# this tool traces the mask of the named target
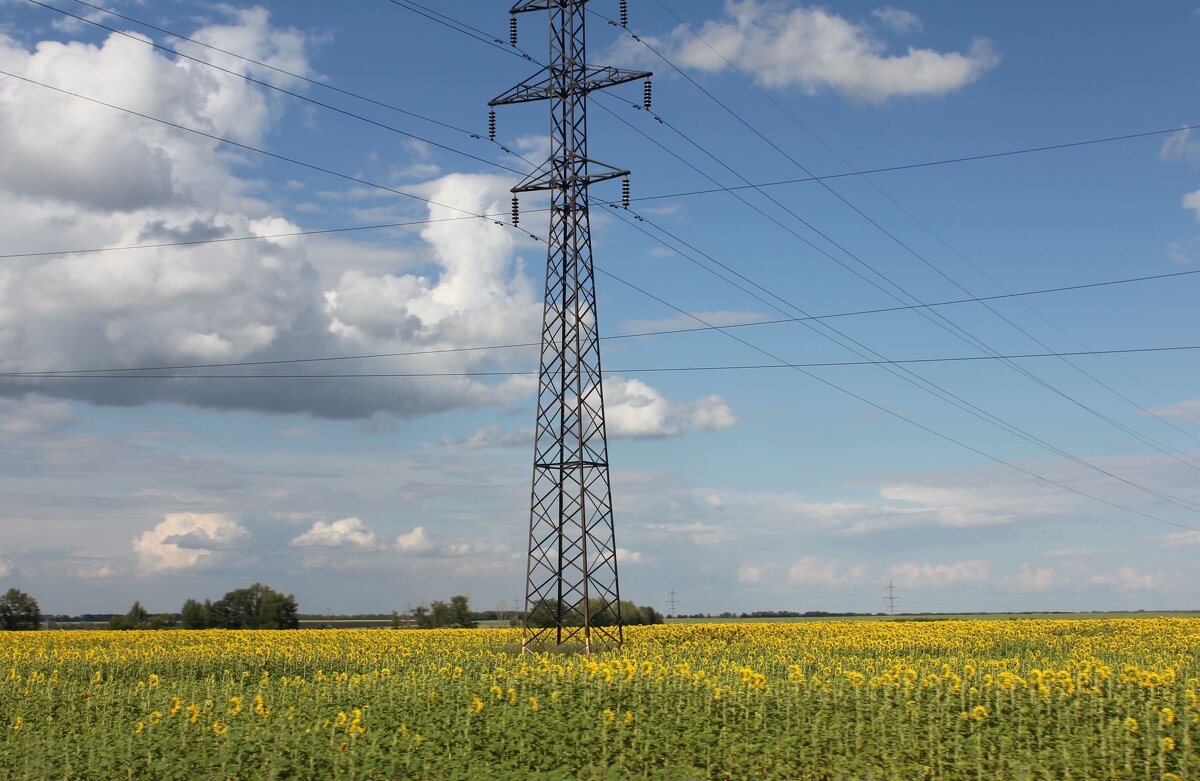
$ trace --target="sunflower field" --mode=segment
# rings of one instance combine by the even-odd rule
[[[1200,781],[1200,619],[1153,619],[894,622],[881,621],[651,626],[629,628],[625,647],[590,657],[567,654],[520,655],[518,630],[369,630],[89,632],[9,632],[0,637],[0,779],[720,779],[1136,779]]]

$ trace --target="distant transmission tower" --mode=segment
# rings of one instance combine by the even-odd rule
[[[649,73],[586,64],[585,0],[522,0],[511,7],[510,35],[516,44],[516,14],[533,11],[549,11],[550,65],[490,102],[489,130],[494,134],[494,106],[549,100],[551,119],[551,158],[512,190],[514,223],[519,216],[518,193],[549,191],[551,202],[529,533],[523,649],[528,651],[568,643],[580,643],[585,654],[602,645],[622,642],[616,546],[614,533],[589,217],[588,186],[593,183],[624,177],[623,202],[628,206],[628,172],[589,159],[587,148],[586,96],[592,91],[651,77]]]
[[[888,595],[883,598],[889,603],[889,614],[894,616],[894,605],[897,598],[894,594],[894,585],[890,579],[887,587]]]
[[[670,612],[669,617],[674,618],[676,617],[676,607],[677,603],[675,590],[672,588],[670,591],[670,597],[668,601],[670,606]]]

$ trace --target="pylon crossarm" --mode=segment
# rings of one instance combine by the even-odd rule
[[[629,176],[631,172],[589,159],[584,159],[571,168],[583,169],[581,173],[572,173],[564,177],[561,171],[556,169],[552,160],[541,166],[510,191],[515,193],[556,190],[569,186],[586,187],[591,184]],[[604,170],[591,170],[595,168]]]
[[[527,79],[488,102],[491,107],[533,102],[555,98],[565,99],[569,96],[564,93],[563,80],[552,66],[546,66]],[[569,74],[574,78],[568,78],[566,90],[577,95],[638,80],[649,78],[652,74],[648,72],[622,69],[609,66],[596,66],[585,64],[581,68],[582,73]]]
[[[536,11],[550,10],[564,6],[564,0],[524,0],[524,2],[519,2],[512,6],[509,13],[514,14]],[[581,5],[585,4],[589,0],[573,0],[576,4]]]

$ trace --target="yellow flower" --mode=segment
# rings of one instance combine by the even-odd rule
[[[531,695],[529,698],[529,706],[531,711],[538,711],[538,699],[536,695]]]
[[[170,715],[175,715],[181,710],[182,706],[182,700],[178,697],[172,697],[171,704],[172,702],[169,712]]]
[[[1160,712],[1163,723],[1170,724],[1174,722],[1176,715],[1174,710],[1169,707],[1163,707]]]
[[[1163,752],[1173,751],[1175,748],[1175,741],[1170,737],[1164,737],[1159,740],[1160,748]]]
[[[606,725],[614,723],[616,717],[615,712],[611,709],[607,708],[602,711],[603,723]]]
[[[625,725],[631,725],[634,720],[634,715],[632,711],[626,711],[625,716]]]
[[[12,731],[20,731],[23,723],[23,717],[18,715],[15,719],[12,726]]]
[[[224,735],[227,733],[228,729],[227,725],[223,722],[218,720],[214,722],[211,726],[212,731],[217,735]]]
[[[1131,733],[1136,733],[1139,729],[1139,723],[1134,717],[1126,717],[1123,723],[1124,728]]]
[[[194,703],[189,705],[187,709],[188,717],[188,722],[192,724],[196,723],[197,720],[200,713],[199,707]]]
[[[149,714],[148,719],[151,725],[155,725],[161,722],[162,715],[160,711],[155,710]]]
[[[989,711],[984,705],[977,705],[972,709],[971,714],[973,719],[980,722],[989,717]]]
[[[483,708],[483,704],[482,700],[478,697],[473,697],[471,705],[474,713],[479,713]]]
[[[231,696],[228,701],[230,706],[227,713],[232,716],[238,715],[242,709],[242,699],[238,696]]]
[[[255,713],[265,719],[269,718],[270,713],[270,709],[266,707],[264,699],[261,695],[256,695],[255,700],[254,709]]]
[[[1171,772],[1167,772],[1162,776],[1162,781],[1182,781],[1182,778],[1178,775]]]
[[[149,687],[154,688],[158,686],[160,680],[158,674],[150,674],[147,681]]]
[[[142,721],[138,721],[135,727],[135,734],[141,734],[145,729],[145,725]]]

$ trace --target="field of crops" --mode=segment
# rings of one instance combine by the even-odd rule
[[[1054,779],[1200,779],[1199,619],[1057,621],[829,622],[786,624],[683,625],[633,628],[623,649],[594,657],[513,655],[514,630],[306,630],[287,632],[37,632],[0,635],[0,779],[325,779]]]

